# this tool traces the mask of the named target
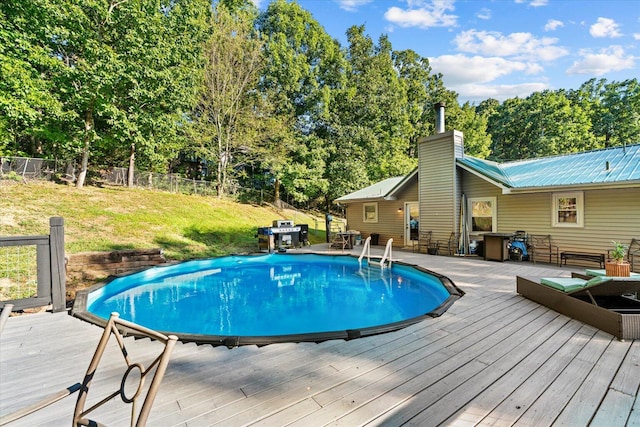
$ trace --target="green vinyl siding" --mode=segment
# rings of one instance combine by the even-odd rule
[[[419,169],[420,195],[420,230],[424,231],[429,230],[433,232],[432,236],[433,240],[447,241],[451,232],[458,229],[459,203],[460,194],[459,185],[459,175],[456,170],[455,163],[455,156],[462,153],[463,140],[460,132],[452,131],[434,135],[419,141]]]
[[[397,200],[378,200],[378,223],[367,223],[363,222],[363,202],[348,203],[346,210],[346,216],[348,229],[360,231],[364,240],[373,233],[377,233],[380,235],[379,242],[381,246],[385,245],[389,238],[393,238],[395,247],[402,247],[404,244],[404,211],[398,211],[398,207],[404,209],[405,202],[418,202],[418,181],[416,176],[406,188],[397,194]]]

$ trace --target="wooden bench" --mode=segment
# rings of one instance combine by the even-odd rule
[[[561,260],[561,265],[567,265],[567,260],[572,259],[586,261],[595,262],[599,263],[600,267],[604,268],[605,259],[605,255],[601,254],[581,252],[561,252],[560,256]]]

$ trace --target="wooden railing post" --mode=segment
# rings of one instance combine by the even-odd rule
[[[66,310],[66,276],[65,263],[64,240],[64,221],[62,217],[50,217],[50,247],[51,289],[52,307],[54,313]]]

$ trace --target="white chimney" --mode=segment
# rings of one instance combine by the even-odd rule
[[[435,132],[436,134],[445,132],[445,102],[440,102],[433,105],[436,111],[436,121]]]

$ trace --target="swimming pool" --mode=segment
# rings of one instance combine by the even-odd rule
[[[277,342],[323,341],[330,339],[349,339],[396,330],[430,317],[439,316],[457,299],[464,294],[446,277],[410,264],[394,263],[392,268],[381,269],[377,266],[359,265],[357,258],[347,255],[297,254],[269,254],[264,255],[231,256],[183,262],[178,264],[150,268],[137,273],[115,278],[89,289],[78,292],[73,310],[74,315],[99,324],[105,323],[111,312],[117,311],[122,318],[165,333],[176,334],[181,340],[229,346],[252,344],[262,345]]]

